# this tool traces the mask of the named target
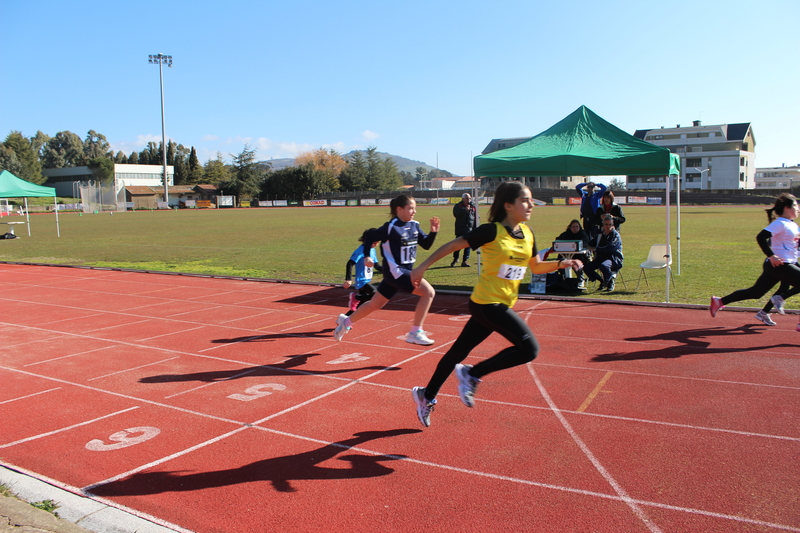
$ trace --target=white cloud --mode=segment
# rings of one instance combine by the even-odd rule
[[[366,130],[360,134],[363,141],[368,143],[375,140],[381,136],[377,133],[369,130]]]
[[[202,141],[206,142],[215,141],[219,140],[219,137],[215,135],[210,134],[202,137],[201,140]]]

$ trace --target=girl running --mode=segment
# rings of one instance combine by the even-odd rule
[[[381,267],[377,264],[378,260],[375,249],[381,242],[376,241],[371,244],[369,251],[369,255],[365,255],[363,245],[359,246],[352,254],[346,265],[346,274],[343,286],[346,290],[352,286],[356,289],[356,292],[350,292],[349,299],[349,309],[346,315],[351,315],[358,307],[372,298],[375,293],[375,288],[370,282],[373,276],[373,272],[383,273]],[[375,228],[370,228],[363,233],[359,241],[364,243],[370,231],[375,231]],[[352,270],[355,266],[355,283],[352,282]]]
[[[748,299],[760,299],[779,281],[794,287],[800,286],[800,267],[797,263],[800,258],[798,247],[800,240],[800,230],[794,220],[798,215],[798,201],[792,194],[782,193],[777,197],[774,207],[766,210],[770,224],[756,236],[757,242],[767,257],[762,266],[763,272],[752,287],[736,291],[721,298],[712,295],[710,305],[711,316],[714,317],[719,310],[730,303]],[[800,331],[800,323],[797,330]]]
[[[382,308],[399,291],[411,293],[420,297],[416,307],[413,326],[405,338],[406,342],[423,345],[431,345],[434,341],[428,338],[422,327],[435,294],[433,287],[422,278],[416,286],[411,284],[410,271],[416,259],[417,245],[427,250],[432,246],[440,226],[439,217],[430,218],[430,233],[426,234],[422,231],[418,222],[413,219],[416,213],[416,201],[404,193],[390,201],[391,220],[376,230],[368,231],[364,237],[364,254],[367,255],[372,242],[380,241],[383,258],[383,279],[377,289],[377,294],[369,301],[362,305],[351,315],[340,314],[337,319],[337,326],[334,332],[334,339],[339,342],[354,324],[374,311]]]
[[[509,181],[501,184],[496,190],[493,204],[490,209],[489,222],[442,246],[410,274],[414,283],[422,283],[425,270],[440,259],[468,246],[473,249],[482,248],[483,268],[469,301],[470,318],[456,341],[442,358],[426,387],[413,387],[412,392],[420,422],[427,428],[430,424],[430,415],[440,388],[454,369],[458,380],[459,397],[466,406],[473,407],[476,388],[482,377],[494,372],[530,362],[538,355],[539,347],[537,340],[525,322],[511,309],[517,301],[519,286],[528,266],[533,273],[542,274],[568,267],[580,270],[583,264],[578,260],[542,261],[538,255],[534,235],[524,222],[529,220],[533,205],[530,190],[519,182]],[[495,331],[513,344],[492,357],[473,366],[460,364],[471,351]]]

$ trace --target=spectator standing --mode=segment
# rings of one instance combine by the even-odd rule
[[[472,203],[470,194],[464,193],[462,196],[462,201],[457,204],[453,207],[453,215],[455,219],[455,236],[460,237],[466,234],[470,231],[475,228],[477,220],[477,213],[476,206]],[[468,261],[472,250],[468,247],[464,248],[463,255],[462,267],[470,267]],[[450,266],[455,267],[458,262],[460,250],[456,250],[453,254],[453,259]]]
[[[595,213],[599,207],[601,198],[607,189],[604,184],[596,184],[593,182],[582,183],[577,185],[576,189],[581,195],[580,217],[583,219],[584,229],[590,236],[593,233],[595,224]]]

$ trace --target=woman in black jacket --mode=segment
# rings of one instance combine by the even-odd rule
[[[607,190],[603,195],[600,205],[595,214],[595,219],[598,225],[597,228],[598,233],[602,230],[602,226],[600,224],[602,219],[602,215],[609,214],[613,217],[614,227],[619,232],[621,223],[622,225],[626,220],[621,208],[618,204],[614,203],[614,195],[611,190]]]
[[[588,263],[591,257],[588,253],[589,240],[590,238],[583,229],[579,220],[573,219],[567,227],[565,231],[558,236],[556,240],[575,241],[582,241],[582,248],[588,251],[583,254],[575,254],[568,258],[580,260],[584,264]],[[578,288],[581,289],[585,288],[585,277],[582,271],[577,273],[578,277]],[[567,259],[568,257],[559,255],[559,259]]]

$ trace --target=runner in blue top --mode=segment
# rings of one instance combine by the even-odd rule
[[[382,269],[378,264],[378,259],[375,249],[380,243],[380,241],[373,241],[366,256],[364,246],[359,246],[352,254],[346,265],[346,271],[345,280],[342,286],[346,289],[353,286],[357,292],[350,292],[349,299],[349,310],[346,315],[350,315],[362,304],[372,299],[375,293],[375,287],[370,283],[374,272],[382,273]],[[368,237],[369,232],[375,231],[375,228],[370,228],[363,233],[359,240],[360,242],[364,243]],[[355,266],[355,283],[352,282],[352,270]]]
[[[380,241],[383,258],[383,279],[377,289],[377,294],[369,301],[361,306],[351,315],[339,314],[334,335],[335,340],[340,341],[355,323],[372,312],[381,308],[399,291],[411,293],[420,297],[416,307],[413,326],[405,338],[406,342],[423,345],[432,345],[434,341],[427,337],[423,329],[424,322],[435,294],[433,287],[424,278],[417,287],[412,285],[409,274],[414,265],[418,245],[425,249],[430,249],[433,244],[440,225],[439,217],[431,217],[430,222],[430,233],[426,234],[422,231],[418,222],[413,219],[416,213],[416,201],[405,193],[391,200],[390,206],[392,219],[377,230],[369,231],[364,237],[364,250],[365,256],[373,242]]]

